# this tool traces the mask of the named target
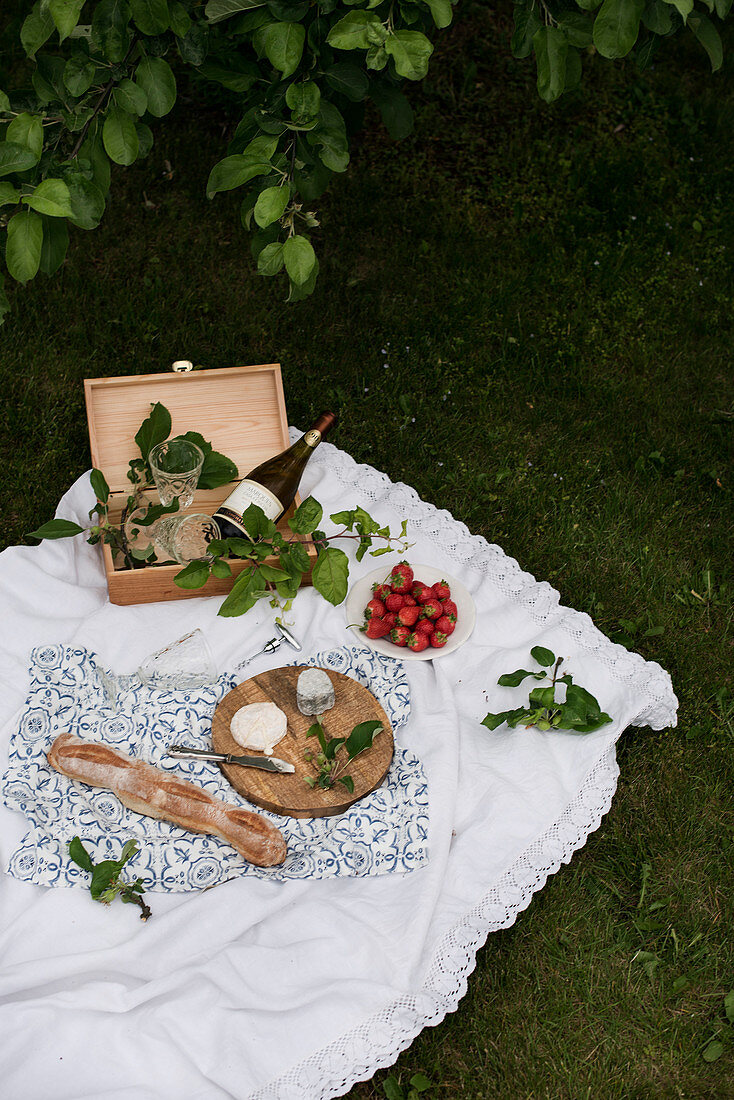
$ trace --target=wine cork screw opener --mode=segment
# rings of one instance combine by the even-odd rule
[[[264,653],[274,653],[285,642],[297,651],[301,651],[302,647],[293,634],[284,626],[277,622],[275,624],[278,634],[267,642],[262,649],[252,654],[237,664],[233,671],[237,672],[242,669],[258,656]]]

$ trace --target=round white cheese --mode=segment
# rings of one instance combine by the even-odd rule
[[[232,718],[230,726],[232,737],[242,748],[260,751],[272,756],[273,749],[287,733],[287,716],[274,702],[249,704],[239,709]]]

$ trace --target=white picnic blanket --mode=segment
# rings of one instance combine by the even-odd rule
[[[2,874],[0,883],[0,1074],[4,1095],[29,1100],[99,1098],[309,1100],[337,1096],[391,1063],[421,1030],[457,1007],[479,948],[490,932],[510,925],[551,873],[567,862],[608,810],[616,785],[615,739],[630,724],[662,728],[675,723],[677,704],[667,672],[608,641],[585,615],[559,605],[557,593],[451,517],[329,444],[322,444],[308,466],[303,487],[323,503],[327,513],[361,504],[386,524],[409,519],[410,559],[460,577],[476,600],[477,626],[465,646],[434,661],[404,663],[412,701],[409,721],[396,733],[398,743],[421,761],[429,788],[428,860],[407,874],[287,881],[245,875],[196,893],[148,893],[154,916],[144,925],[131,905],[100,906],[82,888],[46,888]],[[197,626],[203,629],[223,671],[272,637],[272,610],[259,605],[243,619],[218,619],[219,597],[122,608],[109,604],[99,551],[78,538],[0,554],[0,773],[27,698],[29,651],[40,645],[86,648],[117,673],[131,673],[146,655]],[[589,689],[615,721],[586,736],[502,727],[491,733],[479,724],[488,710],[504,710],[527,697],[527,687],[497,688],[499,674],[526,665],[530,647],[539,643],[564,656],[575,680]],[[293,630],[304,642],[304,657],[352,642],[342,608],[332,608],[315,592],[303,589],[292,608]],[[0,805],[0,865],[5,866],[29,829],[23,813]],[[63,497],[57,514],[83,523],[93,499],[86,476]],[[281,652],[248,666],[248,674],[286,662]],[[352,566],[352,580],[375,568],[370,556]]]

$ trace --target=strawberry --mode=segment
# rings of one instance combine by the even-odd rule
[[[438,599],[442,601],[449,599],[451,595],[450,587],[446,581],[442,579],[441,581],[437,582],[433,585],[433,590]]]
[[[382,601],[376,598],[374,598],[369,601],[364,610],[365,619],[369,621],[375,618],[382,619],[387,611]]]
[[[448,636],[454,632],[456,624],[448,615],[441,615],[435,622],[435,629],[438,631],[443,633]]]
[[[373,597],[384,602],[385,598],[390,594],[390,588],[388,584],[383,583],[381,584],[375,584],[372,589]]]
[[[439,617],[442,613],[442,603],[434,596],[423,604],[421,615],[422,618],[435,619]]]
[[[393,592],[404,594],[409,592],[413,583],[414,575],[411,567],[407,562],[401,561],[393,569],[389,578],[389,583]]]
[[[443,648],[447,642],[447,638],[446,634],[436,629],[430,637],[430,645],[435,648]]]
[[[429,644],[428,636],[417,631],[409,635],[407,642],[407,646],[414,652],[420,652],[426,649]]]
[[[396,613],[392,612],[387,612],[382,621],[388,625],[389,629],[392,629],[397,623],[397,617]]]
[[[393,612],[397,612],[404,606],[405,598],[403,595],[396,593],[390,593],[384,601],[387,611]]]
[[[397,614],[398,623],[405,626],[412,627],[416,624],[421,610],[416,606],[404,606]]]
[[[435,596],[434,590],[425,584],[422,583],[414,585],[413,592],[414,597],[419,604],[425,604],[427,601]]]
[[[407,594],[403,596],[404,604],[403,606],[410,607],[417,606],[417,602],[412,595]]]
[[[376,618],[372,618],[367,623],[366,627],[361,628],[368,638],[372,639],[376,639],[387,636],[390,631],[390,626],[386,623],[384,619]]]
[[[429,636],[433,633],[435,626],[434,621],[427,619],[420,619],[416,625],[416,632]]]
[[[410,629],[406,626],[402,625],[398,625],[390,631],[389,638],[396,645],[402,647],[406,646],[408,638],[411,633]]]
[[[456,603],[453,600],[449,599],[442,602],[442,613],[452,619],[453,623],[457,621],[458,615],[458,611]]]

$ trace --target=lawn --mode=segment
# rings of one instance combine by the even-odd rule
[[[424,1073],[433,1084],[428,1097],[498,1098],[733,1097],[734,1027],[727,1022],[723,999],[734,986],[731,931],[734,890],[734,686],[732,682],[732,295],[734,287],[734,64],[711,76],[704,52],[692,40],[663,48],[652,71],[586,58],[583,89],[549,108],[536,99],[533,64],[509,56],[510,6],[464,1],[453,28],[442,35],[425,85],[411,89],[415,135],[395,146],[370,114],[349,168],[319,203],[321,276],[313,297],[286,305],[282,285],[255,274],[234,195],[205,199],[204,184],[235,119],[232,103],[184,85],[175,111],[157,127],[155,148],[144,164],[116,172],[109,209],[99,231],[75,233],[63,273],[13,293],[14,312],[0,332],[0,375],[5,413],[0,494],[4,544],[14,544],[52,515],[60,495],[90,465],[82,384],[84,377],[161,371],[183,356],[209,367],[280,360],[291,422],[302,426],[324,405],[338,405],[342,420],[335,442],[447,510],[561,592],[562,602],[589,613],[601,630],[669,670],[680,704],[678,728],[659,732],[629,729],[618,744],[621,779],[611,811],[571,864],[552,877],[512,928],[489,937],[457,1012],[420,1035],[392,1069],[351,1090],[353,1100],[384,1096],[384,1078]]]

